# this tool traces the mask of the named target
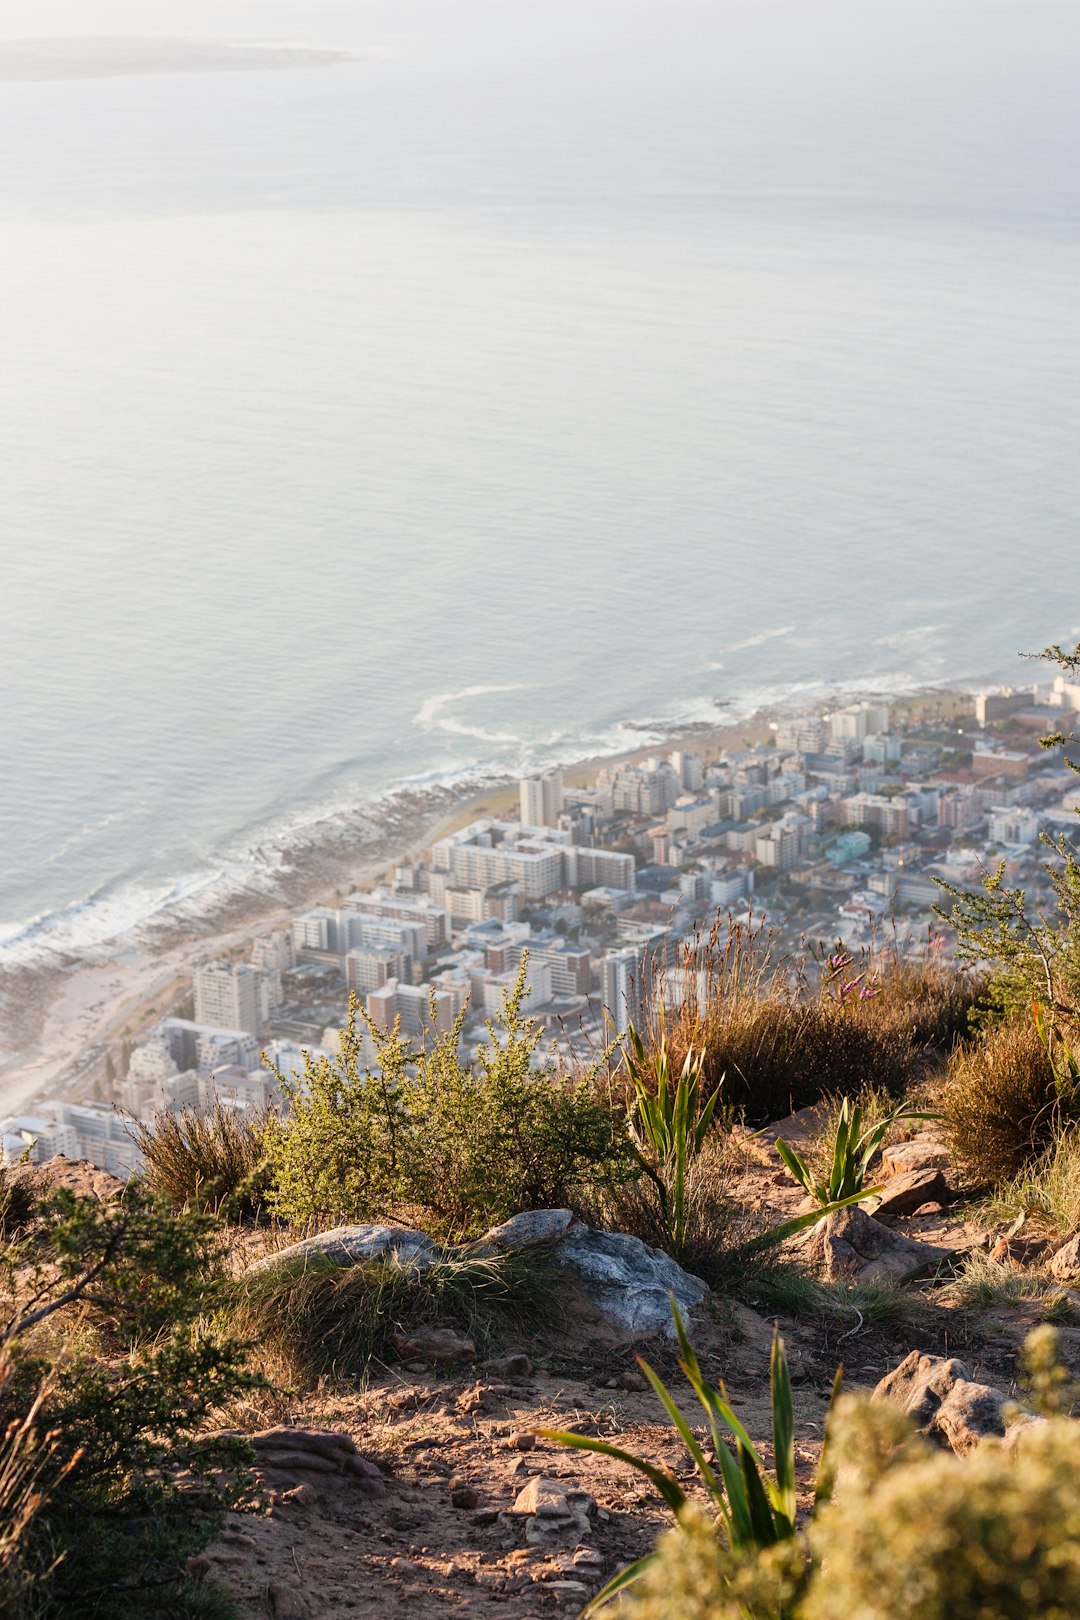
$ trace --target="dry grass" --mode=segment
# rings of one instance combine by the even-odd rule
[[[1041,1217],[1057,1235],[1067,1236],[1080,1229],[1080,1127],[1074,1123],[1067,1126],[1056,1134],[1051,1146],[1037,1163],[1023,1171],[1000,1188],[999,1203],[1022,1209]]]
[[[422,1269],[391,1256],[343,1267],[327,1257],[286,1260],[270,1268],[250,1272],[229,1284],[222,1313],[231,1332],[253,1343],[265,1370],[276,1384],[286,1380],[301,1388],[313,1386],[319,1378],[364,1379],[373,1364],[398,1360],[392,1338],[431,1324],[454,1327],[473,1339],[478,1350],[514,1328],[558,1321],[558,1275],[536,1250],[523,1254],[454,1257]]]
[[[955,1163],[966,1181],[974,1186],[998,1185],[1023,1174],[1032,1161],[1042,1157],[1062,1125],[1052,1069],[1033,1023],[1025,1021],[997,1025],[975,1044],[957,1049],[951,1060],[943,1095],[946,1137]]]
[[[1012,1260],[996,1260],[983,1250],[976,1250],[966,1256],[958,1272],[942,1287],[942,1298],[955,1305],[982,1310],[998,1308],[1012,1309],[1024,1305],[1038,1305],[1043,1319],[1050,1320],[1071,1313],[1069,1293],[1039,1273]]]
[[[860,970],[867,993],[844,996],[813,959],[777,959],[773,935],[763,927],[737,923],[725,927],[718,918],[711,931],[688,943],[674,967],[652,966],[653,987],[645,1043],[655,1049],[665,1026],[677,1067],[690,1047],[705,1051],[704,1086],[709,1091],[724,1077],[723,1100],[753,1124],[777,1118],[829,1095],[854,1095],[869,1083],[898,1096],[918,1068],[919,1052],[911,1033],[916,1023],[910,1004],[914,981],[904,980],[904,994],[894,1003]]]
[[[128,1129],[144,1157],[143,1181],[150,1190],[165,1199],[174,1210],[207,1209],[238,1221],[259,1219],[269,1182],[264,1142],[267,1114],[238,1112],[217,1101],[210,1110],[159,1111],[148,1121],[129,1118]]]

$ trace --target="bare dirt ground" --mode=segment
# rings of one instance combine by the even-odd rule
[[[528,1616],[576,1612],[625,1564],[647,1552],[671,1516],[647,1480],[622,1462],[530,1437],[535,1429],[556,1428],[596,1436],[667,1468],[691,1495],[698,1487],[690,1454],[635,1365],[635,1349],[643,1352],[676,1394],[699,1434],[697,1405],[667,1341],[605,1349],[584,1322],[578,1330],[506,1344],[499,1354],[524,1353],[530,1370],[515,1377],[493,1364],[422,1373],[386,1367],[364,1389],[327,1387],[303,1396],[280,1395],[263,1421],[344,1432],[379,1469],[386,1493],[374,1499],[345,1479],[329,1478],[280,1494],[263,1515],[232,1516],[220,1540],[203,1556],[202,1567],[237,1597],[250,1620],[409,1615],[414,1620],[440,1620],[450,1614]],[[904,1284],[899,1320],[868,1326],[858,1311],[806,1318],[779,1316],[795,1389],[797,1454],[804,1506],[808,1506],[835,1368],[844,1362],[846,1388],[869,1390],[913,1349],[963,1357],[975,1378],[1013,1391],[1018,1353],[1026,1333],[1046,1312],[1038,1300],[976,1309],[948,1302],[939,1279]],[[694,1316],[693,1339],[705,1374],[721,1382],[766,1460],[770,1459],[769,1357],[773,1324],[750,1284],[742,1301],[715,1300]],[[959,1251],[991,1242],[957,1203],[947,1210],[896,1221],[903,1233]],[[799,1196],[762,1153],[763,1162],[748,1160],[742,1196],[783,1216]],[[545,1528],[539,1517],[513,1511],[530,1479],[565,1497],[576,1518]],[[1066,1309],[1060,1322],[1067,1360],[1080,1369],[1080,1328]]]

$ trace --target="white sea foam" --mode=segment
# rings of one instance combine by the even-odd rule
[[[728,654],[736,653],[763,645],[770,641],[787,637],[793,634],[796,627],[792,624],[782,627],[767,629],[723,648],[722,652]],[[723,667],[717,664],[717,668]]]
[[[414,717],[414,724],[429,730],[437,729],[452,735],[467,737],[496,744],[514,744],[523,741],[517,734],[493,731],[445,712],[463,701],[495,694],[511,693],[528,689],[524,683],[507,684],[479,684],[451,692],[436,694],[423,702]]]

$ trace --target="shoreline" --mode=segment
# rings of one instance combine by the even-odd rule
[[[134,1040],[185,996],[194,966],[213,957],[238,953],[256,937],[288,924],[296,912],[374,883],[394,865],[424,852],[437,840],[480,816],[516,814],[518,777],[496,776],[455,786],[406,786],[318,821],[275,851],[277,862],[253,869],[250,881],[185,918],[182,900],[175,910],[150,919],[79,957],[57,951],[51,959],[0,969],[0,1014],[5,1028],[4,1051],[0,1056],[0,1111],[18,1114],[39,1097],[87,1098],[100,1083],[109,1046],[128,1037]],[[784,707],[768,706],[728,723],[695,722],[672,728],[659,740],[654,729],[640,745],[616,752],[586,756],[561,767],[567,785],[581,788],[605,766],[635,762],[686,743],[707,756],[764,740]],[[928,701],[953,702],[969,694],[961,684],[941,682],[889,699],[898,713]]]

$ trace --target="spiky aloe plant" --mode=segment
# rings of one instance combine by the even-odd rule
[[[899,1107],[881,1120],[863,1129],[863,1108],[844,1097],[835,1129],[832,1157],[828,1177],[823,1181],[816,1181],[808,1164],[795,1149],[782,1139],[776,1140],[777,1151],[789,1173],[823,1209],[840,1201],[851,1203],[879,1194],[881,1187],[865,1187],[865,1180],[870,1163],[882,1144],[889,1129],[898,1122],[942,1117]]]
[[[731,1407],[723,1383],[716,1389],[706,1382],[690,1342],[683,1317],[673,1298],[672,1309],[680,1351],[679,1363],[704,1410],[715,1463],[711,1462],[689,1421],[660,1377],[642,1357],[636,1359],[691,1455],[717,1518],[717,1525],[734,1553],[747,1555],[762,1551],[795,1535],[796,1488],[792,1386],[782,1339],[774,1329],[770,1377],[775,1472],[770,1476],[746,1430]],[[629,1466],[645,1476],[677,1517],[689,1500],[679,1484],[666,1470],[607,1442],[587,1436],[552,1430],[537,1430],[539,1436],[564,1445],[601,1454]],[[620,1571],[590,1603],[584,1613],[591,1614],[639,1579],[657,1554],[653,1551]],[[837,1371],[832,1398],[838,1395],[842,1376]],[[824,1482],[828,1476],[823,1467],[818,1477]]]
[[[689,1049],[677,1079],[674,1075],[663,1025],[656,1054],[651,1060],[637,1030],[631,1023],[628,1034],[631,1049],[624,1054],[627,1071],[634,1086],[634,1099],[630,1112],[630,1130],[639,1161],[654,1186],[673,1253],[678,1257],[685,1249],[687,1229],[686,1177],[689,1164],[700,1152],[713,1120],[724,1078],[703,1103],[701,1083],[704,1054]]]

